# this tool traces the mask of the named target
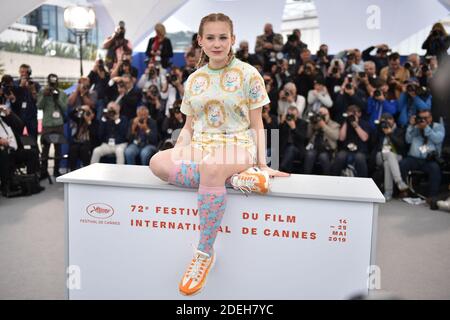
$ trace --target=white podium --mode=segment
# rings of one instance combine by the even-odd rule
[[[178,284],[193,254],[192,245],[196,246],[199,238],[196,190],[177,188],[162,181],[153,175],[147,166],[94,164],[60,177],[56,180],[65,184],[67,293],[67,299],[343,299],[347,299],[357,294],[367,293],[371,267],[375,264],[378,204],[384,202],[384,197],[371,179],[299,175],[271,180],[271,193],[264,196],[253,194],[248,197],[229,188],[227,207],[215,245],[217,259],[204,290],[197,295],[187,298],[178,293]]]

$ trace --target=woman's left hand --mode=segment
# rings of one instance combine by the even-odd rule
[[[275,170],[271,168],[266,165],[264,166],[260,166],[259,168],[264,171],[268,172],[268,173],[271,178],[276,177],[289,177],[291,174],[276,170]]]

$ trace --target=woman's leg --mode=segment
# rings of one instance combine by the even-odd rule
[[[152,172],[162,180],[181,187],[198,188],[200,180],[198,163],[199,164],[205,155],[202,151],[189,145],[182,147],[169,149],[156,153],[151,159],[149,165]]]
[[[226,192],[225,183],[226,179],[234,174],[239,173],[253,166],[253,160],[248,151],[242,147],[236,146],[227,146],[227,147],[215,149],[215,152],[205,157],[200,164],[200,184],[198,194],[198,203],[200,219],[201,231],[198,250],[211,255],[214,242],[224,213],[226,204]]]
[[[213,251],[213,247],[221,221],[225,211],[226,203],[226,193],[225,182],[228,177],[241,172],[253,166],[253,160],[248,151],[240,147],[234,146],[229,146],[222,148],[218,148],[204,158],[199,164],[200,172],[200,184],[198,192],[198,205],[200,220],[200,239],[195,256],[184,275],[180,283],[179,288],[181,293],[188,295],[194,294],[201,290],[204,284],[204,280],[208,273],[215,258]]]

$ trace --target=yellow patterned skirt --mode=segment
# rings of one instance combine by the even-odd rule
[[[247,130],[234,133],[216,133],[198,132],[194,132],[193,135],[191,145],[195,148],[209,154],[213,154],[217,148],[221,148],[235,145],[243,148],[247,150],[254,164],[258,163],[257,162],[257,148],[254,137],[252,134],[251,130]]]

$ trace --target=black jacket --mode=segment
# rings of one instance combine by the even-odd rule
[[[159,51],[161,52],[161,64],[163,68],[168,68],[169,66],[169,61],[173,56],[173,52],[172,45],[170,39],[166,38],[164,38],[164,40],[160,43],[160,47]],[[151,57],[150,52],[152,51],[152,47],[155,39],[155,37],[153,37],[149,39],[148,45],[146,50],[146,54],[149,58]]]
[[[296,124],[296,128],[291,130],[291,127],[285,122],[280,125],[280,154],[283,154],[286,148],[290,142],[291,137],[292,142],[300,151],[303,156],[305,150],[305,146],[307,139],[307,122],[301,119],[297,119]]]

